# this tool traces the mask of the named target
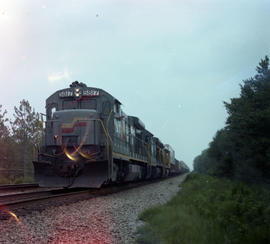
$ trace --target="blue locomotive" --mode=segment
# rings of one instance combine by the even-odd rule
[[[57,91],[46,100],[46,119],[45,134],[42,140],[42,145],[38,154],[37,160],[33,161],[36,181],[42,186],[47,187],[101,187],[102,185],[114,182],[123,182],[169,176],[167,175],[186,172],[190,169],[181,161],[176,160],[174,150],[168,145],[163,143],[148,130],[139,118],[132,116],[128,116],[122,111],[120,102],[104,90],[95,88],[88,87],[83,83],[76,82],[71,83],[70,88]]]

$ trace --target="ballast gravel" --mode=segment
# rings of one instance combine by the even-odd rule
[[[7,220],[0,220],[0,243],[41,243],[78,243],[101,244],[127,244],[134,243],[136,236],[136,230],[138,226],[142,224],[138,219],[138,215],[144,210],[153,206],[165,203],[175,195],[179,189],[179,185],[184,179],[186,175],[181,175],[154,183],[124,191],[112,194],[78,202],[72,204],[48,208],[41,212],[33,212],[16,220],[16,217],[11,217]]]

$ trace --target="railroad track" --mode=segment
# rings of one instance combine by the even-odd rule
[[[24,203],[37,201],[47,199],[54,198],[71,195],[78,194],[84,192],[89,192],[89,190],[81,190],[74,192],[61,189],[55,189],[45,190],[41,189],[40,191],[16,193],[12,194],[0,195],[0,204],[8,207],[13,206]]]
[[[0,185],[0,190],[8,190],[25,189],[34,188],[38,188],[39,186],[38,184],[30,183],[32,184],[28,183],[30,184],[12,184]]]
[[[13,211],[18,215],[25,215],[34,211],[42,211],[49,207],[54,207],[59,206],[65,204],[70,204],[78,201],[85,200],[118,192],[127,190],[145,185],[154,183],[164,179],[159,179],[137,182],[133,182],[123,185],[111,185],[98,189],[84,189],[86,188],[78,189],[74,188],[70,189],[42,189],[42,187],[40,191],[27,192],[15,193],[10,194],[0,195],[0,220],[9,218],[9,211],[6,211],[6,209]]]
[[[3,220],[8,219],[12,216],[23,216],[29,214],[34,211],[42,211],[50,207],[54,207],[65,204],[69,204],[78,201],[88,199],[90,191],[83,189],[70,190],[64,189],[41,189],[38,191],[26,192],[6,194],[4,195],[0,195],[0,221]]]
[[[146,184],[141,182],[136,184],[132,183],[126,185],[116,186],[108,186],[103,188],[97,189],[86,189],[82,188],[62,189],[57,188],[51,189],[40,189],[40,191],[26,192],[14,193],[10,194],[0,195],[0,205],[3,205],[7,207],[11,207],[22,206],[22,204],[32,203],[43,200],[60,198],[65,197],[65,198],[69,197],[80,196],[86,196],[90,198],[110,194],[140,186]]]

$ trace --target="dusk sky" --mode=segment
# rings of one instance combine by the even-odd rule
[[[183,160],[192,168],[193,158],[206,148],[218,129],[225,125],[226,113],[223,102],[239,95],[241,81],[254,75],[256,67],[261,58],[269,54],[270,46],[270,0],[252,0],[124,0],[0,0],[0,83],[2,88],[0,102],[12,118],[13,106],[18,106],[20,100],[27,99],[36,111],[45,113],[45,99],[57,90],[68,87],[71,82],[77,80],[90,86],[104,89],[122,102],[124,111],[129,115],[138,116],[150,131],[164,143],[168,143],[175,149],[177,158]]]

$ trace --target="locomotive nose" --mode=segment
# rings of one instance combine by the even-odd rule
[[[105,146],[107,142],[105,136],[104,124],[100,118],[100,114],[95,110],[82,109],[78,110],[61,110],[54,113],[53,118],[47,126],[46,137],[46,144],[49,152],[52,156],[52,158],[47,158],[48,153],[42,156],[44,159],[34,163],[35,171],[35,177],[41,186],[79,187],[99,187],[108,179],[108,167],[106,161]]]
[[[99,132],[97,123],[99,118],[99,114],[94,110],[63,110],[55,112],[54,116],[57,120],[56,124],[53,129],[54,131],[54,140],[57,146],[62,146],[71,147],[83,145],[99,145]]]

